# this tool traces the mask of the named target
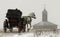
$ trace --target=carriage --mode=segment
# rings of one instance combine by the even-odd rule
[[[18,28],[18,32],[22,32],[20,31],[26,32],[25,28],[26,30],[26,24],[27,26],[27,30],[28,32],[31,28],[31,24],[32,18],[36,19],[36,17],[34,13],[33,12],[28,15],[30,16],[22,16],[22,12],[20,10],[16,9],[8,9],[7,14],[6,12],[6,16],[7,20],[6,18],[3,25],[4,32],[8,31],[7,30],[7,27],[10,31],[11,33],[14,27],[16,27]],[[30,28],[28,28],[28,25],[30,25]]]
[[[6,32],[8,28],[9,29],[11,33],[14,27],[17,27],[18,28],[18,32],[21,32],[22,28],[23,28],[25,32],[25,27],[24,29],[25,26],[23,24],[23,18],[21,18],[22,14],[22,12],[20,10],[16,9],[8,9],[7,14],[6,12],[6,16],[7,20],[6,18],[3,25],[4,32]]]

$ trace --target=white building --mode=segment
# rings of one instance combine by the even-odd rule
[[[42,21],[34,25],[33,24],[33,29],[31,30],[56,30],[57,29],[57,25],[52,23],[47,20],[47,12],[45,8],[42,12]]]

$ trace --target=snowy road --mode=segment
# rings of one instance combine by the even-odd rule
[[[14,33],[15,34],[11,33],[0,33],[0,37],[14,37],[12,36],[16,34]]]
[[[31,33],[2,33],[1,31],[0,36],[1,37],[30,37],[34,35]]]
[[[35,33],[31,32],[19,33],[16,31],[11,33],[10,32],[4,33],[5,32],[0,32],[0,37],[34,37],[34,34]],[[44,32],[38,36],[39,37],[60,37],[60,32],[55,33],[49,32]],[[36,35],[35,36],[37,37]]]

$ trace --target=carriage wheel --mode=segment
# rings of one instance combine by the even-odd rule
[[[5,28],[4,26],[4,32],[8,31],[7,30],[6,26]]]
[[[18,33],[20,33],[20,28],[18,26]]]
[[[3,26],[4,32],[8,31],[7,30],[7,20],[5,20]]]
[[[19,25],[18,29],[18,33],[20,33],[22,29]]]
[[[21,20],[18,24],[18,33],[22,32],[21,31],[21,25],[20,27],[21,23]]]
[[[18,25],[18,32],[19,34],[22,30],[22,26]]]

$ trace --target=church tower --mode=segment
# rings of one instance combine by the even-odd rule
[[[42,12],[42,21],[47,21],[47,12],[45,8],[44,9]]]
[[[47,12],[45,5],[44,8],[42,12],[42,21],[34,25],[33,26],[33,30],[40,31],[41,30],[42,31],[46,31],[44,30],[48,31],[52,30],[51,31],[57,30],[57,25],[53,23],[52,23],[47,20],[48,19],[47,15],[48,17]]]

